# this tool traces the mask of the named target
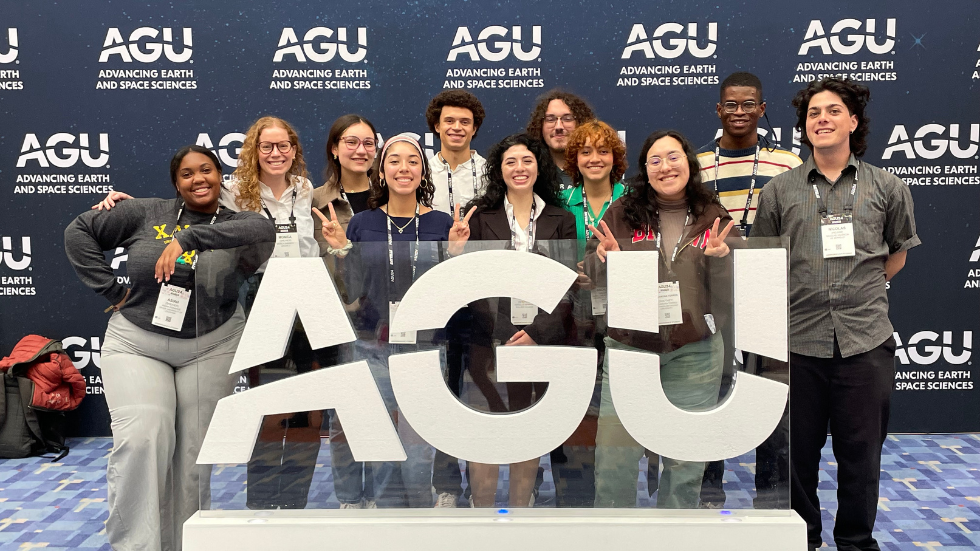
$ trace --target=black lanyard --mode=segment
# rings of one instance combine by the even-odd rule
[[[743,216],[740,222],[740,226],[743,230],[748,224],[748,217],[751,206],[758,169],[760,154],[760,146],[757,142],[749,191],[743,213]],[[714,186],[716,197],[719,193],[718,186],[720,151],[720,145],[716,144],[714,161]]]
[[[297,190],[294,188],[292,192],[292,202],[290,214],[289,219],[291,225],[295,225],[294,208],[297,195]],[[269,210],[264,200],[260,199],[262,207],[270,220],[275,224],[276,220]]]
[[[536,204],[536,199],[532,196],[532,202],[527,233],[528,237],[527,244],[527,252],[532,252],[534,243],[533,230],[535,224]],[[514,211],[513,217],[508,220],[512,236],[511,245],[516,249],[517,234],[516,225],[517,227],[516,216],[516,211]]]
[[[395,268],[393,250],[393,241],[391,227],[392,223],[390,214],[386,213],[387,223],[388,261],[389,259],[390,283],[395,283]],[[419,205],[417,202],[414,219],[415,229],[415,243],[416,245],[412,262],[412,281],[414,281],[416,273],[416,265],[419,254]]]
[[[848,214],[852,213],[855,199],[856,190],[856,186],[858,182],[858,168],[856,168],[854,174],[854,181],[852,184],[850,192],[845,198],[844,211]],[[813,191],[817,201],[817,204],[821,217],[827,217],[829,213],[827,205],[821,196],[816,183],[812,184]]]
[[[689,208],[686,215],[684,223],[677,242],[672,252],[670,265],[668,267],[668,271],[669,275],[673,276],[673,264],[682,242],[685,236],[687,226],[690,220],[691,209]],[[662,235],[660,230],[658,230],[656,240],[656,246],[661,255],[664,260],[666,256],[661,247]],[[660,217],[658,212],[657,219],[658,217],[658,225]]]
[[[449,212],[450,214],[454,213],[455,204],[454,199],[452,181],[452,177],[453,173],[448,162],[440,153],[440,157],[447,171],[447,179],[449,198]],[[473,191],[473,196],[476,197],[477,193],[477,173],[475,165],[474,155],[471,153],[470,159]]]
[[[184,209],[184,205],[181,205],[177,215],[176,227],[179,227],[179,222],[182,215]],[[220,211],[220,206],[219,206],[208,225],[213,225],[217,218],[218,214]]]

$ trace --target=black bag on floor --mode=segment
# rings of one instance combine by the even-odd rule
[[[0,458],[9,459],[48,454],[58,454],[52,461],[58,461],[68,455],[69,449],[65,444],[65,413],[57,411],[41,411],[30,407],[33,391],[33,382],[24,377],[14,376],[8,372],[0,375],[0,452]]]

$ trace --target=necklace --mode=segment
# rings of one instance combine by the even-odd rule
[[[385,213],[388,218],[395,226],[399,234],[403,233],[406,228],[415,220],[418,215],[417,209],[416,212],[410,220],[405,224],[401,226],[395,223],[393,219],[387,211]]]

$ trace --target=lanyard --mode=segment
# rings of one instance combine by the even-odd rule
[[[678,253],[681,244],[684,238],[686,232],[686,228],[690,220],[691,209],[689,208],[687,212],[683,226],[680,235],[671,255],[671,262],[668,268],[669,275],[674,273],[672,267]],[[656,246],[661,255],[663,259],[665,256],[661,247],[662,234],[658,229],[656,241]],[[657,217],[659,222],[659,212]]]
[[[751,206],[758,169],[760,153],[760,145],[757,143],[754,159],[751,182],[742,218],[740,222],[740,227],[744,229],[748,224],[748,217]],[[720,145],[716,144],[715,152],[714,175],[714,186],[716,195],[718,195],[718,182],[720,151]]]
[[[858,182],[858,170],[856,169],[854,173],[854,181],[851,187],[850,193],[845,198],[844,210],[847,214],[852,212],[855,199],[856,190],[856,186]],[[815,182],[812,186],[817,202],[818,209],[822,217],[828,216],[828,208],[821,195]]]
[[[290,223],[293,224],[295,223],[294,210],[297,193],[296,189],[294,187],[292,194],[292,203],[289,218]],[[275,224],[276,220],[269,210],[264,200],[260,200],[263,208],[269,219]]]
[[[447,178],[449,198],[449,212],[452,216],[455,207],[452,182],[453,172],[450,168],[450,165],[440,153],[440,157],[447,171]],[[474,157],[471,151],[470,161],[471,165],[473,196],[476,197],[477,193],[477,175]]]
[[[388,259],[389,261],[390,283],[395,283],[395,267],[393,253],[393,241],[391,228],[392,224],[391,217],[386,212],[387,225]],[[412,279],[414,282],[416,271],[416,265],[419,254],[419,205],[417,202],[414,219],[415,229],[415,242],[416,246],[412,263]]]
[[[585,238],[589,239],[592,235],[589,229],[589,225],[594,225],[589,203],[588,201],[584,183],[582,184],[583,211],[583,216],[585,231]],[[603,206],[597,218],[597,219],[601,219],[609,202],[612,200],[612,193],[610,196],[610,201],[607,201]]]
[[[527,233],[528,237],[527,244],[527,252],[532,252],[534,244],[533,229],[535,223],[536,205],[536,201],[533,196]],[[511,244],[516,248],[517,235],[516,226],[516,211],[511,219],[508,220],[512,237]]]
[[[342,197],[345,202],[350,203],[350,202],[344,189],[342,184],[339,180],[339,177],[338,180],[338,185],[341,197]]]

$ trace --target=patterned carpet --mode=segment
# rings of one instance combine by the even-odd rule
[[[883,550],[924,550],[963,551],[980,549],[980,435],[943,435],[909,436],[892,436],[886,441],[882,465],[881,495],[876,536]],[[96,438],[73,441],[71,454],[56,464],[40,458],[0,461],[0,549],[110,550],[103,528],[107,513],[105,478],[106,459],[111,447],[111,439]],[[218,466],[212,476],[214,508],[244,509],[245,470],[243,466]],[[725,485],[729,508],[750,508],[753,492],[753,455],[726,462]],[[821,475],[820,496],[825,508],[824,541],[832,542],[833,513],[835,509],[836,470],[829,444],[824,450],[824,469]],[[339,507],[331,489],[328,448],[324,441],[310,499],[310,507],[329,508]],[[546,474],[536,506],[546,507],[555,503],[549,465],[544,464]],[[645,474],[641,474],[638,506],[650,506],[651,500],[646,494]],[[502,468],[501,497],[507,470]]]

